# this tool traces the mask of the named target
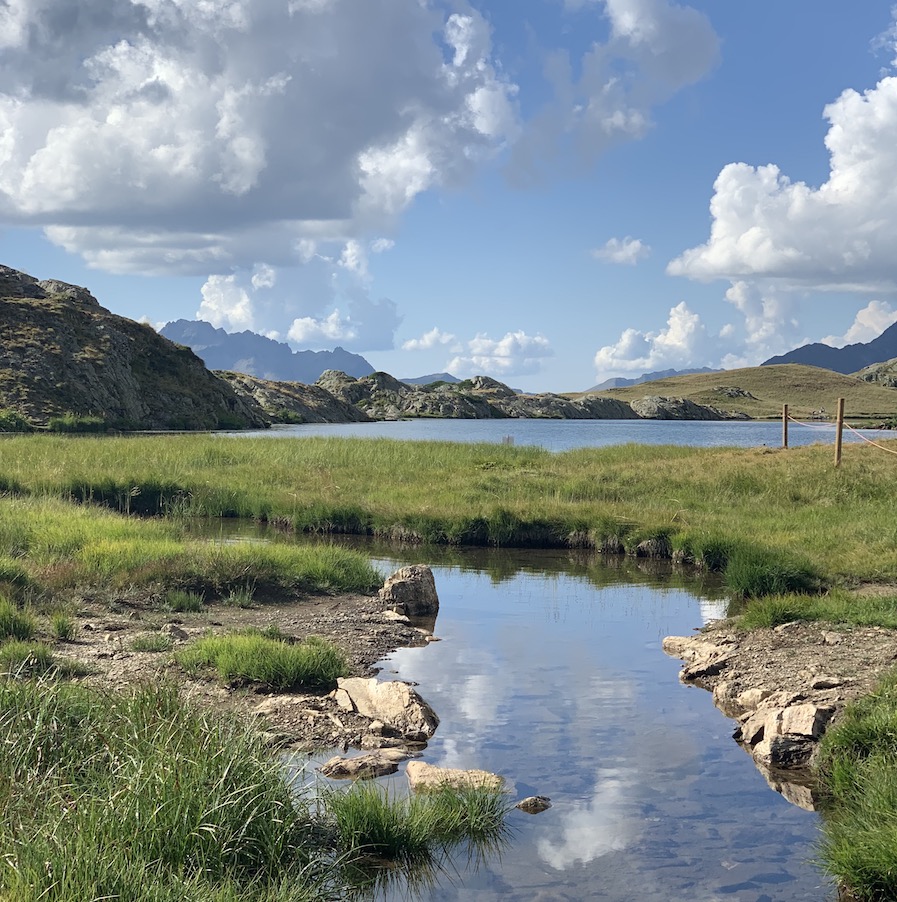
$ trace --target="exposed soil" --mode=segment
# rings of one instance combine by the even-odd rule
[[[105,599],[83,598],[78,605],[77,630],[72,641],[58,643],[55,649],[56,658],[76,661],[91,671],[84,681],[103,688],[120,689],[136,683],[168,679],[178,683],[193,700],[261,718],[260,727],[272,744],[304,749],[350,746],[372,748],[391,743],[368,732],[369,720],[341,709],[326,693],[271,693],[264,687],[251,684],[224,685],[211,674],[207,679],[190,678],[175,662],[171,651],[151,652],[132,649],[135,638],[170,636],[173,650],[199,636],[255,627],[262,630],[274,626],[290,638],[301,640],[311,635],[327,638],[345,652],[351,676],[371,676],[378,671],[373,665],[396,648],[425,645],[432,637],[433,620],[411,622],[388,611],[377,597],[351,595],[310,597],[300,600],[266,602],[247,608],[214,603],[201,613],[164,613],[150,597],[121,595],[111,604]]]

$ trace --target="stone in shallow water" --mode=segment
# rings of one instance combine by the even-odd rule
[[[406,771],[411,789],[417,791],[425,791],[448,786],[456,789],[477,788],[500,790],[504,785],[504,779],[499,775],[486,771],[474,769],[470,770],[442,768],[419,761],[409,761]]]

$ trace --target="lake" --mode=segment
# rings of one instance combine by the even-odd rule
[[[733,724],[714,708],[710,693],[678,683],[679,661],[665,657],[660,644],[666,634],[688,635],[709,618],[721,616],[726,606],[715,587],[656,563],[602,558],[579,552],[531,552],[437,549],[431,558],[441,604],[434,634],[442,640],[422,648],[399,650],[382,663],[381,679],[412,680],[438,713],[442,723],[422,755],[425,762],[450,767],[481,768],[502,774],[513,788],[513,800],[535,794],[550,796],[554,807],[539,815],[511,812],[512,839],[502,853],[469,870],[463,858],[432,887],[381,889],[380,900],[566,900],[731,902],[818,902],[835,897],[829,882],[811,862],[818,833],[818,816],[793,806],[771,788],[731,737]],[[384,573],[428,555],[421,550],[384,554],[381,546],[371,550]],[[398,793],[407,791],[404,773],[385,779]]]
[[[312,424],[275,426],[270,429],[228,434],[237,436],[259,438],[328,436],[408,440],[500,443],[511,442],[517,445],[534,445],[553,451],[633,443],[703,446],[781,447],[781,423],[761,421],[560,420],[532,419],[474,420],[444,419],[415,419],[361,424]],[[821,442],[835,444],[835,426],[829,423],[798,425],[789,425],[789,446],[797,446]],[[861,434],[874,440],[896,438],[892,431],[860,430]],[[844,443],[863,441],[845,428]]]

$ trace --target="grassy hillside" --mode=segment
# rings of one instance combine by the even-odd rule
[[[897,391],[820,368],[795,364],[746,368],[708,374],[696,374],[672,377],[634,386],[612,389],[595,394],[631,402],[647,395],[687,398],[697,403],[744,413],[753,418],[775,418],[780,416],[783,404],[788,402],[791,415],[798,419],[810,417],[814,411],[824,408],[830,415],[834,416],[837,398],[845,397],[845,409],[848,419],[888,419],[897,416]]]

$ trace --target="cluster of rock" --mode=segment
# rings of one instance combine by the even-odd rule
[[[815,781],[812,769],[823,733],[837,720],[847,703],[870,691],[881,674],[892,668],[894,634],[880,628],[857,628],[837,632],[815,624],[787,623],[770,630],[757,630],[739,634],[729,632],[727,622],[719,622],[693,637],[668,637],[662,642],[665,653],[684,660],[680,680],[710,690],[717,708],[736,722],[733,737],[750,755],[772,786],[795,804],[810,809],[814,808],[813,789]],[[862,649],[864,669],[856,671],[857,649]]]
[[[871,365],[859,371],[855,374],[858,378],[864,381],[890,388],[897,388],[897,357],[889,360]]]
[[[518,418],[581,419],[679,419],[722,420],[746,417],[685,399],[650,397],[630,403],[618,399],[595,395],[570,398],[555,394],[521,394],[485,375],[454,383],[440,381],[426,385],[412,385],[380,372],[357,378],[329,369],[312,386],[290,383],[269,382],[241,374],[221,373],[237,392],[260,405],[275,422],[284,418],[284,412],[302,422],[351,422],[413,418],[497,419]]]
[[[369,779],[396,773],[400,763],[407,760],[406,773],[412,791],[429,791],[447,786],[459,789],[476,788],[505,791],[505,782],[503,776],[483,770],[443,768],[413,759],[420,757],[420,752],[439,726],[439,717],[411,684],[399,680],[381,681],[375,677],[361,678],[339,678],[337,688],[331,696],[343,712],[367,720],[368,728],[360,743],[363,754],[334,756],[320,767],[321,774],[330,779]],[[401,568],[389,577],[379,592],[379,599],[387,606],[386,613],[420,622],[420,618],[434,618],[438,612],[439,601],[431,568],[423,565],[412,565]],[[531,815],[551,808],[550,800],[542,795],[519,800],[517,807]]]

